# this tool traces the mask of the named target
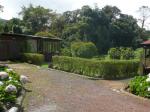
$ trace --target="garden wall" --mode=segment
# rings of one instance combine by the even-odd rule
[[[138,60],[107,60],[101,61],[97,60],[93,60],[78,58],[62,56],[54,56],[53,59],[53,68],[69,72],[71,72],[75,73],[92,77],[97,78],[112,79],[116,79],[132,77],[138,74],[139,62]]]

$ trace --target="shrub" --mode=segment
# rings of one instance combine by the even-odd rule
[[[127,60],[135,58],[134,57],[134,52],[132,48],[120,48],[121,54],[121,59],[126,59]]]
[[[44,61],[44,55],[43,54],[31,53],[23,53],[22,56],[22,61],[34,64],[39,65],[41,65]]]
[[[126,60],[133,59],[135,55],[134,56],[134,52],[132,48],[126,47],[122,47],[118,48],[110,48],[109,52],[108,50],[108,55],[110,59],[121,59]]]
[[[129,86],[129,91],[134,94],[137,95],[144,97],[150,98],[150,92],[148,88],[150,87],[150,82],[149,82],[145,80],[149,77],[145,76],[137,76],[132,80],[130,81]]]
[[[53,68],[54,68],[66,71],[75,73],[89,76],[94,77],[109,79],[116,79],[128,77],[131,77],[137,74],[139,65],[139,61],[137,60],[127,60],[129,61],[123,60],[125,61],[121,60],[116,61],[112,60],[102,61],[85,59],[81,58],[70,57],[62,56],[54,56],[53,59]]]
[[[4,69],[1,69],[0,86],[0,110],[3,110],[4,105],[7,104],[7,105],[12,106],[8,104],[14,103],[13,104],[16,102],[16,98],[21,94],[21,91],[23,86],[21,82],[20,81],[20,75],[19,75],[14,71],[12,69],[8,69],[8,67],[2,67]],[[7,77],[3,78],[5,77],[2,78],[2,74],[7,74]],[[8,87],[9,85],[13,86],[14,87],[13,89],[9,87],[9,90]],[[15,91],[12,90],[14,89],[15,87]],[[0,67],[1,68],[1,65]]]
[[[72,44],[71,47],[72,56],[86,58],[92,58],[92,57],[97,55],[98,53],[97,54],[97,49],[95,45],[91,42],[76,42]]]
[[[134,51],[135,57],[137,59],[141,59],[142,55],[144,51],[143,52],[143,48],[139,48]]]
[[[71,56],[71,49],[69,48],[64,48],[62,49],[61,50],[61,55],[66,56]]]
[[[110,50],[108,52],[109,57],[112,59],[120,59],[121,53],[120,49],[116,48],[110,48]]]

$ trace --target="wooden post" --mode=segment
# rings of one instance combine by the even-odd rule
[[[146,66],[146,53],[147,49],[145,47],[144,49],[144,66]]]

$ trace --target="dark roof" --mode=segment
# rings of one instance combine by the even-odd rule
[[[29,39],[27,38],[31,39],[29,38],[34,39],[40,39],[51,40],[55,40],[59,41],[63,40],[57,37],[52,38],[48,37],[45,37],[32,35],[19,34],[11,33],[1,33],[0,35],[5,36],[9,36],[13,37],[12,36],[25,38]]]

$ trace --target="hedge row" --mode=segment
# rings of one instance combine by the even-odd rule
[[[69,72],[71,72],[75,73],[92,77],[98,78],[111,79],[115,79],[131,77],[135,75],[137,75],[138,70],[139,66],[139,61],[137,60],[107,60],[101,61],[93,60],[78,58],[62,56],[54,56],[53,59],[53,68]]]
[[[33,53],[23,53],[22,56],[22,61],[25,62],[34,64],[39,65],[41,65],[44,61],[44,55],[43,54]]]

